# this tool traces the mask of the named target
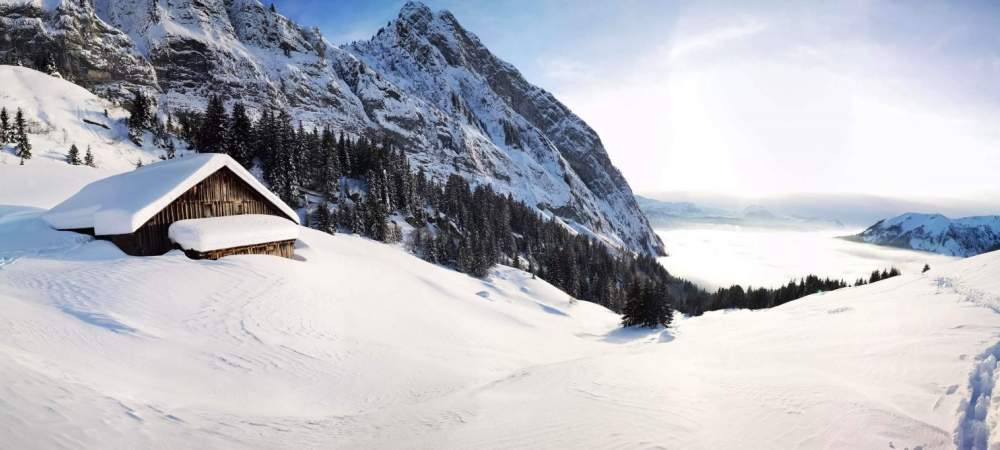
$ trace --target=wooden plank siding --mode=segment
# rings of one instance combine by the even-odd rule
[[[101,236],[109,239],[126,253],[135,256],[148,256],[164,254],[175,247],[168,237],[169,225],[180,220],[205,218],[246,214],[261,214],[287,217],[280,210],[240,178],[228,168],[223,167],[194,186],[155,215],[132,234]]]
[[[293,258],[294,254],[294,246],[295,240],[280,241],[216,250],[204,252],[200,252],[191,250],[185,250],[185,254],[192,259],[210,259],[215,260],[226,256],[237,255],[244,255],[263,254],[281,256],[287,258]]]

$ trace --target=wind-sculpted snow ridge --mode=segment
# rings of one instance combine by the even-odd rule
[[[864,242],[932,252],[952,256],[966,257],[1000,249],[1000,216],[982,216],[951,219],[940,214],[907,213],[896,217],[880,221],[853,238]]]
[[[14,32],[11,40],[0,40],[0,59],[13,54],[26,62],[56,54],[65,65],[64,76],[110,99],[125,100],[138,87],[151,93],[162,111],[203,110],[210,94],[221,94],[229,103],[239,99],[253,111],[272,106],[287,108],[294,118],[308,125],[326,126],[355,135],[378,132],[404,144],[413,163],[440,180],[455,172],[475,184],[488,183],[583,233],[642,254],[663,254],[663,246],[632,198],[630,187],[609,159],[596,133],[550,94],[528,83],[512,66],[496,58],[448,12],[434,13],[420,3],[406,3],[397,19],[370,41],[342,47],[331,45],[315,28],[304,28],[255,0],[98,0],[92,1],[50,0],[27,7],[0,3],[0,20]],[[95,47],[64,44],[78,35],[95,38]]]
[[[43,208],[0,206],[0,435],[11,448],[624,448],[953,448],[989,448],[998,438],[994,377],[1000,300],[1000,252],[935,265],[931,271],[811,296],[768,310],[711,312],[695,318],[680,318],[671,330],[620,329],[619,316],[595,304],[579,301],[522,271],[498,266],[481,280],[419,260],[402,249],[347,235],[332,236],[302,228],[294,260],[268,256],[236,256],[214,261],[191,261],[178,251],[156,257],[127,257],[110,243],[52,229],[40,219]],[[75,187],[56,180],[49,188],[68,196]],[[23,187],[0,181],[0,190],[17,195]]]

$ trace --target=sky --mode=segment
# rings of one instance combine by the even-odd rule
[[[448,9],[498,56],[518,67],[527,80],[552,92],[599,133],[611,158],[637,192],[712,192],[746,196],[769,196],[796,193],[851,193],[916,198],[1000,199],[1000,3],[927,1],[747,2],[512,0],[475,1],[429,0],[424,2],[434,10]],[[279,0],[279,11],[306,26],[319,26],[333,43],[367,39],[396,15],[403,1],[369,1]]]

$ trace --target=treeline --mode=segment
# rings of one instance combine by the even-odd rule
[[[95,159],[90,147],[88,146],[85,154],[81,157],[79,149],[75,144],[72,144],[66,155],[66,162],[71,165],[84,165],[92,167],[96,167]]]
[[[761,309],[774,307],[815,293],[831,291],[851,286],[848,282],[839,279],[821,278],[815,275],[809,275],[797,280],[792,280],[785,285],[774,289],[749,287],[745,289],[739,285],[734,285],[727,288],[719,288],[715,293],[694,296],[694,302],[683,302],[676,305],[679,311],[692,315],[699,315],[708,311],[728,309]],[[861,277],[855,281],[853,286],[861,286],[900,275],[900,270],[893,268],[873,271],[867,279]]]
[[[15,145],[15,156],[20,157],[20,164],[23,165],[25,160],[31,159],[32,155],[32,147],[27,132],[27,126],[25,117],[21,108],[17,109],[12,123],[5,107],[0,107],[0,145],[4,145],[12,143]]]
[[[473,186],[456,174],[441,181],[411,167],[403,149],[386,138],[364,136],[352,139],[327,127],[306,130],[301,123],[296,125],[286,110],[265,110],[253,121],[239,102],[227,111],[219,97],[213,97],[204,112],[178,112],[176,122],[168,118],[168,131],[175,132],[200,152],[227,153],[246,167],[258,167],[272,190],[290,205],[307,208],[307,225],[328,232],[356,233],[382,242],[397,242],[404,237],[397,223],[406,223],[413,229],[406,244],[418,257],[476,276],[484,276],[495,264],[505,264],[524,269],[556,286],[572,297],[601,304],[616,312],[624,312],[624,325],[668,325],[673,317],[669,284],[674,280],[654,258],[613,250],[589,237],[576,234],[557,221],[541,217],[536,210],[486,185]]]
[[[855,282],[854,286],[859,286],[876,282],[882,280],[900,275],[900,271],[894,267],[893,267],[888,270],[883,269],[882,271],[872,271],[868,279],[862,278],[858,278]],[[930,271],[930,268],[926,263],[922,272]]]

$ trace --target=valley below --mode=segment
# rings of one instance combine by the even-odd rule
[[[843,228],[792,229],[710,224],[704,223],[655,230],[668,248],[669,256],[658,259],[673,275],[692,281],[709,290],[732,285],[777,288],[791,280],[800,278],[810,274],[853,282],[859,278],[867,278],[872,271],[896,267],[905,274],[919,273],[926,263],[932,267],[959,259],[934,253],[887,247],[841,239],[845,236],[857,234],[858,230]]]

